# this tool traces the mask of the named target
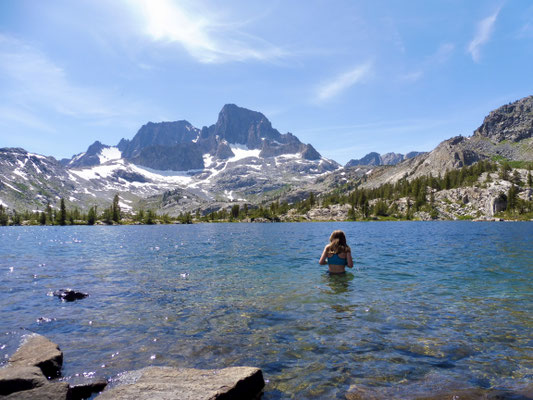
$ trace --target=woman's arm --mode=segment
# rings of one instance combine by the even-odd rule
[[[347,259],[347,265],[349,268],[353,268],[353,261],[351,253],[351,251],[347,251],[346,255]]]
[[[326,245],[321,256],[319,260],[319,264],[322,265],[328,264],[326,262],[328,250],[328,245]]]

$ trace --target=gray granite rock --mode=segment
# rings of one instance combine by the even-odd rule
[[[24,367],[10,367],[0,368],[0,396],[5,396],[15,392],[31,389],[45,385],[48,382],[39,367]]]
[[[98,378],[100,379],[95,379],[77,383],[69,382],[70,388],[69,394],[71,400],[78,400],[85,399],[89,398],[92,394],[100,392],[104,390],[107,385],[107,380],[102,378]]]
[[[46,377],[54,377],[59,376],[63,360],[63,354],[57,345],[46,338],[38,334],[33,333],[24,336],[22,345],[17,350],[9,360],[9,366],[14,367],[38,367]]]
[[[122,384],[105,391],[96,398],[100,400],[124,400],[128,399],[145,400],[168,400],[172,399],[189,400],[205,400],[254,399],[261,391],[264,386],[264,380],[260,369],[251,367],[234,367],[215,370],[205,370],[184,368],[180,369],[165,367],[149,367],[144,369],[127,373],[121,377]]]
[[[5,400],[70,400],[69,391],[69,387],[68,383],[64,382],[54,382],[52,383],[48,383],[42,386],[38,387],[34,389],[21,391],[14,393],[2,398]]]

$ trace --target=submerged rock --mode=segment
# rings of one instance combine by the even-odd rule
[[[88,294],[70,289],[62,289],[53,292],[53,295],[58,297],[62,299],[64,301],[68,301],[68,302],[77,300],[82,299],[88,296]]]
[[[346,400],[369,400],[392,399],[419,400],[448,400],[452,399],[461,400],[529,400],[533,398],[533,384],[517,390],[493,389],[486,389],[474,387],[462,387],[455,385],[448,386],[445,384],[433,388],[427,394],[420,391],[423,383],[415,383],[411,386],[405,387],[364,387],[356,385],[351,386],[345,396]]]
[[[46,338],[38,334],[32,333],[23,337],[23,343],[17,350],[9,360],[8,367],[38,367],[46,377],[55,377],[60,375],[63,359],[63,354],[57,345]]]
[[[233,367],[215,370],[205,370],[184,368],[178,369],[167,367],[149,367],[141,370],[129,372],[121,376],[122,384],[104,392],[96,398],[100,400],[123,400],[130,399],[143,400],[162,399],[207,400],[254,399],[262,390],[265,384],[261,370],[253,367]]]

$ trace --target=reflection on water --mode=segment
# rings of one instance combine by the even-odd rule
[[[352,289],[350,287],[350,283],[354,278],[354,274],[350,272],[346,272],[342,274],[332,274],[326,273],[325,278],[326,283],[331,289],[330,293],[338,295],[347,292]]]
[[[44,227],[0,227],[0,358],[12,353],[22,328],[41,333],[60,345],[65,353],[64,375],[83,373],[111,377],[125,370],[154,365],[213,368],[236,365],[261,366],[268,382],[263,399],[343,398],[350,387],[370,396],[405,398],[428,395],[444,388],[504,389],[519,390],[530,383],[533,372],[531,332],[532,326],[533,228],[530,223],[482,224],[465,222],[395,223],[255,224],[204,224],[188,226]],[[316,262],[332,230],[343,229],[354,254],[357,267],[342,275],[330,275]],[[91,294],[87,299],[64,304],[46,293],[68,286]]]

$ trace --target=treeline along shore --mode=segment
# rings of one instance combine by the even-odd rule
[[[117,193],[109,207],[103,209],[93,206],[84,211],[75,206],[67,208],[65,200],[61,197],[57,205],[48,204],[43,211],[20,211],[9,209],[0,204],[0,225],[55,225],[186,224],[202,222],[290,222],[315,221],[418,220],[533,220],[533,180],[532,175],[533,163],[502,160],[481,160],[473,165],[448,171],[442,176],[429,175],[411,179],[407,175],[395,183],[387,183],[375,188],[365,187],[366,177],[350,181],[326,193],[310,191],[303,199],[292,203],[276,200],[256,205],[240,201],[210,212],[198,209],[193,212],[184,211],[178,215],[171,215],[151,209],[140,208],[134,211],[125,211],[119,206],[121,196]]]

